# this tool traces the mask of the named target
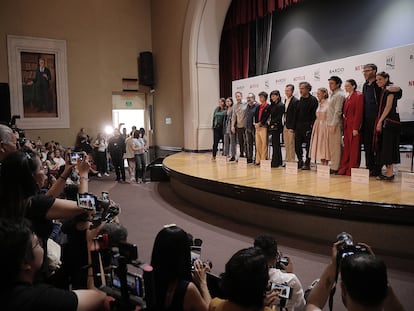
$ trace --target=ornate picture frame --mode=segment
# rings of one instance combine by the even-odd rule
[[[17,121],[18,128],[26,129],[70,128],[70,121],[68,90],[66,41],[42,38],[8,35],[7,37],[10,93],[11,114],[21,116]]]

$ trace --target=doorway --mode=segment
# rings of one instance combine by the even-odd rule
[[[138,130],[141,127],[145,128],[145,119],[144,121],[145,113],[145,109],[112,109],[112,119],[114,128],[118,128],[119,124],[123,122],[123,125],[119,127],[122,134],[122,128],[126,128],[128,135],[131,131],[132,126],[136,126]]]

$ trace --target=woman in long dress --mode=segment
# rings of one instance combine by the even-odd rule
[[[329,106],[329,102],[328,98],[329,96],[327,88],[319,88],[317,91],[317,96],[319,103],[318,109],[316,111],[316,119],[313,126],[311,138],[310,151],[311,162],[320,161],[322,165],[328,165],[330,158],[328,138],[327,111]]]

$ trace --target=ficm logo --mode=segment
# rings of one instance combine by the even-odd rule
[[[329,72],[330,75],[335,74],[343,74],[345,70],[343,67],[341,68],[330,69]]]
[[[395,53],[394,55],[390,55],[386,57],[386,66],[387,70],[394,69],[395,69]]]
[[[265,80],[264,83],[266,88],[269,88],[269,80]]]
[[[320,81],[320,69],[316,70],[314,72],[314,81]]]

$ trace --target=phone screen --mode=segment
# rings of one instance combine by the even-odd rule
[[[92,210],[94,210],[96,207],[96,202],[95,198],[93,194],[85,193],[83,194],[79,194],[77,195],[78,207],[85,209]]]
[[[272,283],[271,289],[277,292],[279,298],[281,298],[290,299],[291,295],[291,289],[288,285],[275,283]]]
[[[70,153],[70,163],[72,164],[76,164],[78,157],[82,162],[83,158],[83,153],[73,152],[75,153]]]

